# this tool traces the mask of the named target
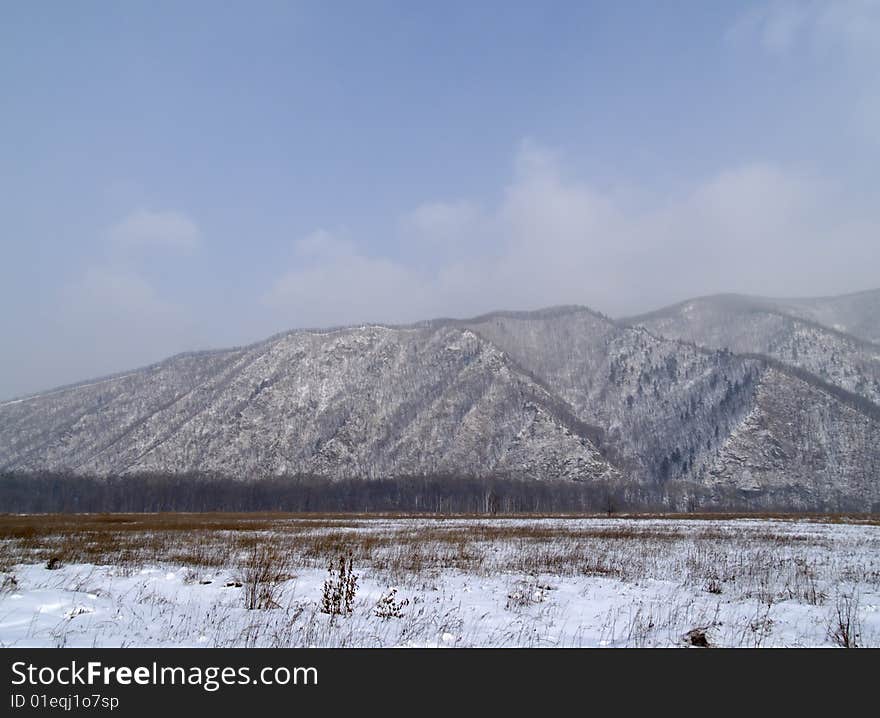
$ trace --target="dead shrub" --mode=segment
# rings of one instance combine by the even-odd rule
[[[350,551],[347,556],[343,555],[336,560],[331,559],[328,566],[328,578],[324,581],[320,608],[320,612],[334,616],[351,614],[358,585],[358,577],[353,571],[353,559]]]
[[[542,584],[533,578],[528,579],[523,579],[515,582],[507,596],[506,609],[511,610],[521,608],[525,608],[529,606],[544,602],[548,592],[552,588],[548,585]]]
[[[0,594],[5,593],[11,593],[17,590],[19,586],[19,582],[14,574],[5,574],[0,582]]]
[[[827,634],[830,640],[836,645],[843,648],[858,648],[861,641],[861,624],[859,616],[859,594],[855,591],[839,594],[828,621]]]
[[[708,626],[693,628],[682,637],[686,645],[696,647],[711,647],[707,634]]]
[[[288,579],[286,556],[276,547],[270,544],[257,544],[252,547],[240,569],[242,574],[240,583],[244,589],[244,601],[246,609],[255,610],[276,608],[280,606],[278,600],[282,583]]]
[[[719,595],[723,592],[723,585],[719,579],[715,576],[709,576],[704,586],[705,591],[712,594]]]
[[[410,604],[409,599],[396,600],[397,588],[390,588],[379,600],[374,608],[374,615],[380,619],[400,618],[404,617],[403,609]]]

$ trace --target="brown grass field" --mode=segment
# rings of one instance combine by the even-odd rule
[[[162,513],[154,514],[90,514],[0,515],[0,571],[16,563],[89,563],[99,565],[131,566],[162,562],[201,567],[230,566],[261,545],[298,562],[313,565],[350,552],[358,562],[413,572],[431,566],[441,569],[473,567],[485,547],[518,545],[521,549],[554,546],[532,570],[559,570],[565,560],[601,554],[604,544],[637,541],[646,545],[660,545],[694,537],[707,544],[730,537],[729,529],[718,526],[716,522],[754,519],[822,524],[880,525],[880,516],[868,514],[753,515],[733,514],[649,514],[604,516],[558,515],[508,516],[366,514],[210,513]],[[765,528],[747,531],[749,540],[770,544],[798,542],[803,537],[772,532]],[[706,521],[706,526],[695,532],[682,526],[681,521]],[[579,523],[573,527],[569,519],[600,518],[596,525]],[[537,555],[534,550],[509,552],[512,558]],[[590,567],[582,560],[574,562],[581,572]]]
[[[166,645],[281,646],[439,645],[452,636],[463,645],[680,645],[693,629],[708,633],[711,645],[879,645],[880,537],[878,515],[688,514],[505,516],[370,514],[162,513],[154,514],[90,514],[0,515],[0,626],[0,645]],[[342,619],[322,609],[329,579],[344,560],[359,578],[357,598]],[[395,595],[405,602],[392,609]]]

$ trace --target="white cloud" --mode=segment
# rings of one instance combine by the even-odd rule
[[[400,223],[401,233],[415,240],[438,244],[456,244],[483,219],[477,205],[467,201],[435,201],[422,204],[402,217]]]
[[[152,211],[141,209],[130,214],[110,229],[108,234],[111,241],[118,246],[131,249],[148,247],[169,249],[181,251],[191,251],[200,244],[201,233],[196,223],[185,214],[173,211]]]
[[[413,270],[389,258],[370,257],[358,252],[354,245],[336,237],[326,230],[320,230],[295,243],[295,250],[299,260],[297,267],[278,278],[263,298],[265,304],[280,311],[290,326],[325,326],[372,320],[379,316],[387,321],[403,321],[420,318],[415,309],[420,306],[424,286]]]
[[[799,63],[803,67],[806,59],[818,70],[814,77],[825,83],[816,94],[833,94],[849,114],[849,127],[859,136],[880,145],[880,127],[876,121],[880,104],[880,79],[877,69],[880,64],[880,0],[771,0],[742,14],[728,34],[737,45],[748,47],[756,44],[771,57]]]
[[[126,268],[106,266],[95,266],[87,269],[81,279],[70,288],[70,297],[73,302],[74,311],[93,313],[98,312],[106,316],[127,320],[133,317],[144,319],[152,317],[166,318],[174,314],[171,307],[160,300],[154,289],[144,278]]]
[[[753,35],[759,39],[765,50],[775,53],[787,53],[794,48],[808,23],[811,7],[807,2],[794,2],[780,1],[765,4],[744,13],[733,30],[734,33],[746,37]]]
[[[352,249],[350,245],[336,238],[333,233],[325,229],[319,229],[294,243],[295,252],[299,257],[308,258],[326,258],[334,255],[351,253]]]
[[[413,234],[442,237],[441,244],[421,243],[422,255],[405,261],[395,256],[367,256],[354,244],[321,232],[299,243],[300,264],[279,278],[265,299],[286,326],[312,326],[367,321],[402,321],[446,315],[467,315],[498,308],[531,308],[562,303],[582,303],[612,314],[634,313],[693,295],[725,291],[795,295],[843,292],[880,284],[873,256],[880,225],[876,213],[858,214],[835,185],[809,175],[767,163],[751,163],[715,174],[680,195],[666,197],[657,210],[634,212],[609,193],[563,175],[555,156],[529,143],[517,153],[514,176],[496,207],[486,208],[466,200],[421,205],[401,219],[401,247],[413,245]],[[463,249],[452,256],[443,249],[450,241]]]
[[[752,38],[757,38],[765,50],[774,53],[785,54],[801,49],[816,53],[844,54],[851,58],[859,59],[876,53],[880,48],[880,3],[876,0],[770,0],[744,12],[731,29],[732,39],[748,42]]]
[[[880,50],[880,3],[876,0],[837,0],[833,2],[813,2],[810,6],[811,10],[805,23],[807,32],[813,35],[812,39],[818,49],[834,52],[843,50],[856,60],[875,58]]]
[[[130,368],[161,359],[181,351],[199,348],[204,345],[206,339],[193,317],[182,307],[162,299],[154,287],[138,273],[124,267],[112,265],[96,265],[87,269],[80,278],[63,289],[58,317],[59,334],[64,337],[63,352],[57,356],[64,363],[57,371],[58,375],[78,379]]]
[[[163,249],[179,253],[194,250],[202,240],[200,230],[192,219],[180,212],[138,210],[131,213],[105,232],[102,256],[93,257],[89,265],[52,291],[40,292],[46,308],[36,316],[43,329],[32,330],[28,344],[21,343],[0,362],[5,382],[0,382],[0,395],[36,390],[141,366],[182,351],[197,349],[209,345],[205,321],[199,322],[187,307],[167,300],[148,277],[148,250]],[[161,274],[169,276],[167,264]]]

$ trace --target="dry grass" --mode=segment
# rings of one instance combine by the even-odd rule
[[[280,608],[279,600],[281,585],[285,582],[295,577],[288,572],[289,557],[275,543],[254,544],[239,567],[243,590],[245,608],[251,610]]]
[[[457,572],[491,581],[501,576],[506,583],[502,606],[511,622],[503,636],[490,633],[480,645],[531,645],[540,639],[532,632],[534,620],[556,621],[556,588],[591,576],[647,587],[655,580],[676,585],[676,600],[622,601],[610,610],[602,629],[609,641],[633,645],[675,644],[678,640],[753,646],[773,644],[780,622],[779,606],[788,601],[804,605],[827,624],[829,640],[839,645],[873,644],[874,636],[861,636],[855,587],[868,597],[880,590],[880,531],[841,524],[879,524],[875,519],[851,516],[814,516],[794,524],[790,516],[760,521],[693,515],[667,521],[660,517],[573,519],[424,517],[411,520],[389,515],[204,514],[0,516],[0,572],[15,580],[16,564],[91,564],[111,568],[95,570],[116,575],[165,564],[189,569],[187,581],[234,579],[242,589],[239,607],[251,609],[241,634],[226,637],[223,617],[210,613],[203,618],[219,646],[228,640],[231,645],[363,645],[354,633],[365,630],[374,644],[374,630],[387,631],[391,645],[416,637],[460,632],[460,597],[442,594],[445,580]],[[348,558],[374,594],[328,634],[316,595],[302,599],[296,592],[297,584],[323,572],[342,555]],[[143,597],[158,614],[174,608],[160,605],[163,596],[150,592]],[[397,586],[412,601],[405,606],[390,587]],[[439,608],[422,600],[431,595],[446,602]]]
[[[687,557],[676,569],[684,579],[721,593],[734,577],[740,577],[740,591],[760,595],[762,582],[775,585],[782,574],[788,595],[776,598],[795,598],[818,604],[825,598],[815,587],[815,570],[792,552],[798,544],[820,545],[824,538],[790,530],[784,520],[775,532],[772,524],[752,522],[694,524],[682,521],[601,519],[593,522],[484,519],[477,521],[457,516],[407,521],[391,515],[222,514],[156,514],[0,516],[0,544],[7,570],[17,563],[84,563],[130,567],[161,563],[210,568],[256,564],[269,551],[278,565],[298,567],[324,566],[337,555],[351,555],[354,561],[401,582],[434,571],[457,570],[481,573],[513,572],[521,574],[596,575],[627,579],[659,577],[668,570],[668,555],[679,554]],[[820,530],[823,523],[872,523],[877,520],[853,516],[810,517]],[[874,566],[865,566],[860,579],[879,580]],[[751,588],[743,589],[742,576],[748,577]],[[702,515],[697,520],[719,517]]]

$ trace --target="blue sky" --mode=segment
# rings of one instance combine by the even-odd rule
[[[154,362],[177,351],[246,343],[287,328],[373,321],[395,321],[576,302],[616,315],[642,311],[693,295],[724,291],[787,295],[843,293],[879,286],[880,4],[875,0],[804,2],[499,2],[7,3],[0,29],[0,213],[2,217],[0,398]]]

